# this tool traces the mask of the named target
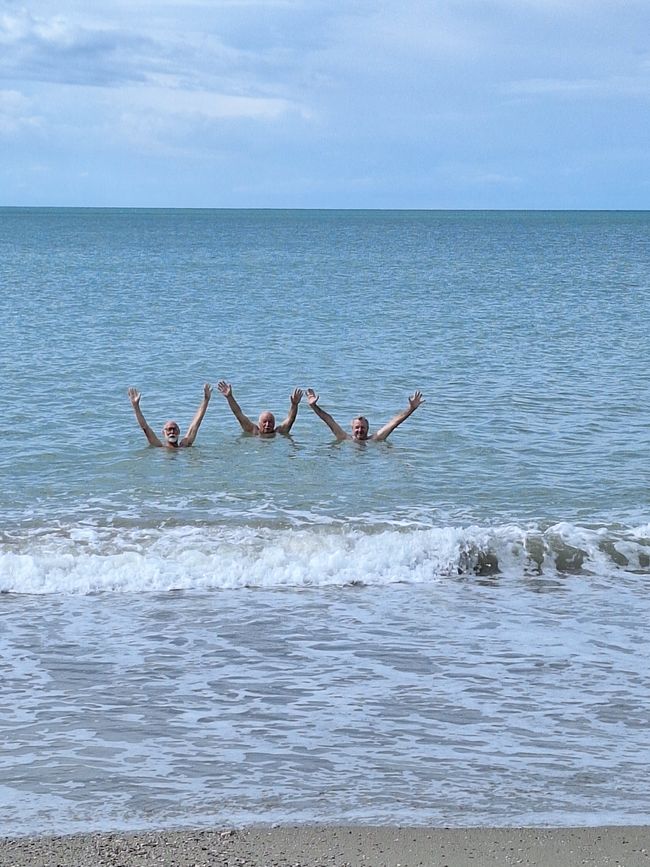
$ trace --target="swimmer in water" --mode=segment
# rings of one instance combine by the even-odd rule
[[[222,380],[217,384],[218,389],[225,397],[231,410],[239,422],[244,432],[257,436],[271,436],[277,433],[288,435],[297,417],[298,407],[304,392],[298,388],[294,390],[290,397],[290,405],[289,412],[286,418],[281,424],[276,426],[274,414],[269,411],[265,411],[260,414],[257,424],[251,421],[243,412],[234,397],[231,384]]]
[[[204,397],[184,437],[180,439],[180,427],[174,420],[166,421],[162,429],[163,441],[158,438],[146,421],[140,408],[141,393],[131,386],[127,392],[136,416],[137,421],[144,432],[149,444],[153,446],[173,449],[192,447],[208,406],[212,393],[212,385],[205,383],[204,388]]]
[[[328,412],[322,409],[318,404],[319,396],[309,387],[306,391],[307,402],[312,409],[330,428],[338,441],[353,440],[358,442],[369,441],[385,441],[392,431],[414,412],[424,401],[422,394],[419,390],[408,398],[409,405],[406,409],[398,413],[386,424],[375,433],[370,436],[369,431],[369,421],[363,416],[358,416],[351,421],[351,435],[343,430]]]

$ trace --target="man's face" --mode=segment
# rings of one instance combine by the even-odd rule
[[[179,440],[180,432],[178,424],[172,420],[165,423],[163,430],[163,436],[166,442],[172,445],[177,445]]]
[[[363,417],[359,417],[352,420],[352,435],[354,440],[367,440],[369,427],[367,419]]]
[[[259,417],[258,426],[261,434],[272,434],[275,430],[275,419],[273,414],[267,411],[262,413]]]

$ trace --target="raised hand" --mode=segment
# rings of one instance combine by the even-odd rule
[[[231,385],[223,380],[218,382],[217,388],[223,396],[227,398],[232,395],[232,389]]]
[[[312,388],[306,388],[306,395],[307,401],[310,407],[312,407],[318,403],[319,397]]]
[[[296,388],[291,395],[290,399],[292,404],[297,406],[300,402],[303,396],[303,392],[301,388]]]
[[[412,395],[408,397],[410,409],[413,411],[418,408],[421,404],[425,402],[421,391],[418,390]]]
[[[212,395],[212,393],[213,389],[211,384],[209,383],[205,383],[204,388],[204,400],[209,401]]]
[[[162,444],[145,419],[140,407],[141,394],[135,387],[129,387],[127,393],[133,408],[136,418],[146,437],[149,443],[154,446],[160,447]]]

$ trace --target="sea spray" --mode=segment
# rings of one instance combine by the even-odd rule
[[[73,526],[42,532],[16,534],[0,539],[0,592],[23,593],[52,593],[141,592],[181,590],[211,590],[255,587],[267,589],[342,586],[380,586],[397,583],[424,584],[461,576],[502,575],[524,579],[531,576],[594,575],[643,571],[650,560],[650,540],[646,527],[582,527],[565,522],[545,528],[511,523],[493,526],[391,527],[385,522],[380,526],[301,523],[293,527],[203,525],[141,528]]]

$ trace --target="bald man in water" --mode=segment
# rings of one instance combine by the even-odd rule
[[[271,436],[277,433],[288,435],[297,417],[298,407],[303,395],[303,390],[296,388],[290,396],[290,405],[289,412],[286,418],[281,424],[276,426],[274,414],[269,411],[265,411],[261,413],[256,424],[245,415],[241,409],[233,394],[231,384],[222,380],[217,385],[218,389],[225,397],[231,410],[239,422],[244,432],[257,436]]]
[[[364,416],[358,416],[351,421],[351,435],[343,430],[328,412],[322,409],[318,404],[319,396],[309,387],[306,391],[307,402],[312,409],[330,428],[338,441],[353,440],[358,442],[369,441],[385,441],[392,431],[414,412],[424,401],[422,394],[419,390],[408,398],[408,407],[395,415],[392,419],[374,434],[369,435],[369,422]]]
[[[163,441],[159,439],[146,421],[140,407],[141,393],[131,386],[127,392],[136,416],[137,421],[144,432],[149,444],[156,447],[163,447],[173,449],[191,447],[195,441],[199,428],[207,409],[212,393],[212,385],[205,383],[204,388],[204,397],[184,437],[180,439],[180,429],[178,424],[172,420],[166,421],[162,429]]]

